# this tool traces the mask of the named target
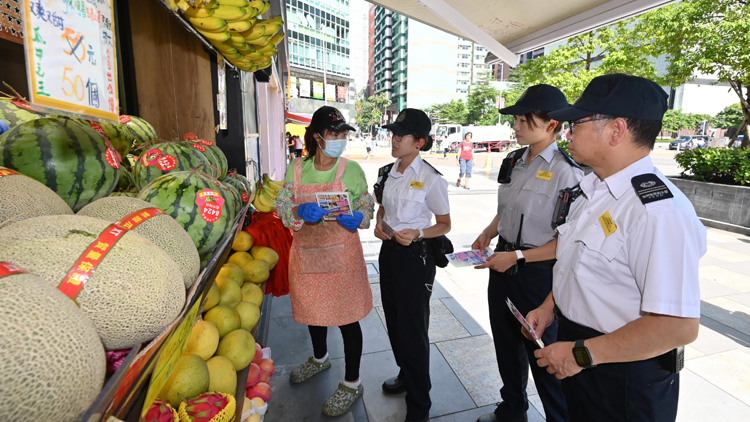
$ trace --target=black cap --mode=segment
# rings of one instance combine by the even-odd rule
[[[572,121],[596,114],[643,120],[662,120],[665,112],[668,108],[667,101],[668,95],[658,84],[645,78],[621,74],[612,74],[596,77],[590,82],[579,99],[569,107],[549,113],[551,118],[560,121]]]
[[[545,84],[539,84],[527,88],[518,100],[515,105],[499,109],[500,114],[513,115],[517,116],[536,111],[543,111],[548,112],[561,109],[569,106],[568,102],[564,94],[557,88],[553,86]]]
[[[394,123],[385,125],[382,127],[393,132],[394,135],[399,136],[414,134],[425,136],[430,133],[432,126],[431,120],[422,110],[410,108],[404,108],[398,115]]]
[[[356,130],[353,127],[347,124],[345,119],[341,112],[336,108],[329,106],[324,106],[316,110],[312,117],[310,125],[314,130],[319,131],[322,129],[327,129],[331,131],[339,132],[347,130],[348,131]]]

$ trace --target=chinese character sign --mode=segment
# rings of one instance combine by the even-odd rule
[[[25,41],[31,102],[38,105],[104,119],[117,120],[119,112],[118,107],[114,21],[112,6],[112,0],[28,0],[23,3],[25,15]]]

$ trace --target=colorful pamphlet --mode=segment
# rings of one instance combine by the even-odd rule
[[[316,194],[317,202],[320,207],[328,211],[328,214],[324,216],[324,220],[334,220],[338,217],[344,215],[353,215],[349,198],[348,192],[323,192]]]
[[[525,318],[515,306],[509,298],[506,298],[506,302],[511,312],[526,330],[534,338],[536,334],[534,330]],[[545,347],[541,339],[536,339],[535,341],[537,345],[541,348]]]
[[[476,266],[485,264],[489,258],[494,254],[493,250],[488,246],[484,251],[478,250],[479,249],[460,252],[456,252],[451,254],[446,254],[446,256],[451,264],[452,264],[456,267]]]

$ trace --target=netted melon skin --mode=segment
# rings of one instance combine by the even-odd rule
[[[6,222],[10,224],[34,217],[48,215],[70,215],[74,212],[63,199],[45,185],[25,175],[19,174],[0,177],[0,225]],[[0,170],[7,169],[0,166]]]
[[[18,274],[0,278],[0,315],[3,327],[0,339],[0,394],[4,398],[0,403],[0,421],[24,422],[29,421],[64,422],[77,420],[93,402],[101,389],[105,378],[106,368],[105,353],[94,325],[71,300],[39,277],[32,274]]]
[[[200,257],[192,239],[177,221],[169,215],[165,214],[156,216],[144,221],[132,230],[147,238],[159,247],[171,257],[181,270],[186,288],[189,288],[196,279],[200,270]],[[121,196],[103,198],[93,202],[79,211],[78,215],[96,218],[112,222],[116,222],[137,211],[148,208],[154,208],[152,204],[139,199]]]
[[[184,304],[185,292],[182,274],[174,261],[163,251],[146,238],[134,232],[124,232],[119,240],[102,261],[81,290],[76,299],[81,308],[95,326],[105,348],[109,350],[129,348],[152,339],[176,319]],[[48,216],[32,218],[0,229],[0,261],[12,262],[35,273],[52,286],[57,287],[80,256],[110,223],[106,221],[89,217],[73,215],[69,216]]]

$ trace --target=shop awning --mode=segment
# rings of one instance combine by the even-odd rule
[[[293,123],[306,126],[310,124],[311,120],[311,118],[301,116],[285,111],[286,122],[289,123]]]
[[[373,3],[439,29],[474,41],[491,51],[484,63],[493,63],[501,60],[512,65],[518,64],[518,55],[593,29],[613,23],[670,3],[675,0],[466,0],[367,0]]]

